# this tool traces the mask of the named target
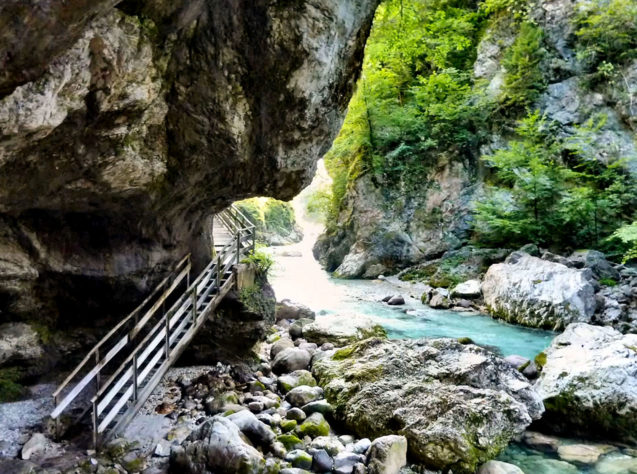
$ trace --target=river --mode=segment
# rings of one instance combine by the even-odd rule
[[[514,354],[532,358],[548,346],[556,333],[548,331],[531,329],[504,323],[485,314],[472,314],[443,310],[435,310],[420,302],[423,285],[400,281],[392,276],[381,280],[345,280],[332,278],[313,257],[312,246],[323,229],[322,225],[306,218],[302,199],[293,201],[298,221],[304,232],[304,239],[296,244],[268,249],[276,261],[270,279],[278,300],[287,299],[305,304],[315,311],[318,318],[327,314],[339,314],[361,313],[374,319],[386,329],[390,338],[403,338],[470,337],[475,343],[490,347],[504,356]],[[527,474],[616,474],[625,473],[625,462],[632,462],[630,456],[620,450],[606,456],[596,465],[576,465],[559,460],[556,454],[542,453],[514,443],[501,454],[499,459],[517,465]],[[385,295],[403,294],[406,301],[405,306],[395,307],[389,306],[381,301]],[[587,441],[562,439],[562,444],[583,443]]]

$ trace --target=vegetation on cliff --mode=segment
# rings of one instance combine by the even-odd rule
[[[327,236],[338,234],[338,228],[352,218],[352,203],[348,201],[357,181],[365,177],[391,201],[398,196],[413,198],[436,186],[431,173],[442,155],[484,170],[479,177],[485,191],[475,198],[472,233],[476,244],[503,246],[531,242],[556,249],[592,247],[618,253],[627,252],[632,242],[625,232],[615,230],[635,220],[636,181],[620,150],[602,157],[595,147],[608,118],[602,112],[613,106],[625,123],[609,127],[623,127],[634,136],[633,99],[625,70],[637,56],[637,6],[629,0],[600,0],[576,3],[560,28],[573,31],[564,47],[573,53],[569,61],[557,50],[555,32],[546,29],[551,20],[541,19],[542,2],[502,0],[386,0],[379,8],[366,50],[363,72],[342,130],[325,159],[333,181]],[[604,97],[605,104],[594,104],[601,112],[584,124],[566,126],[546,112],[540,101],[550,85],[574,76],[585,93]],[[497,59],[501,76],[487,80],[476,73],[477,59],[483,43],[499,48]]]

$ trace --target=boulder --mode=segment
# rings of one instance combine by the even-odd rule
[[[359,436],[373,438],[391,433],[403,435],[408,441],[408,450],[413,460],[433,470],[452,470],[456,472],[474,472],[479,465],[495,457],[514,436],[520,435],[533,420],[539,418],[543,411],[541,400],[525,378],[507,363],[490,352],[472,344],[463,345],[453,339],[413,340],[368,339],[335,351],[328,357],[316,360],[313,365],[313,372],[320,385],[324,387],[327,400],[334,406],[334,417]]]
[[[449,296],[449,290],[442,288],[436,288],[432,290],[430,298],[428,303],[430,307],[437,309],[449,309],[453,304]]]
[[[366,316],[355,314],[332,314],[321,316],[312,323],[303,327],[303,334],[307,341],[313,342],[320,345],[326,343],[330,343],[340,346],[344,345],[373,336],[380,337],[386,336],[385,330],[372,319]]]
[[[480,280],[472,279],[459,284],[451,291],[451,297],[455,298],[472,299],[478,299],[481,295],[481,284]]]
[[[287,348],[278,353],[275,358],[272,365],[272,369],[275,373],[280,374],[294,371],[307,369],[311,360],[311,355],[307,350],[294,347],[290,348]]]
[[[369,474],[398,474],[401,468],[407,464],[407,440],[404,436],[392,435],[377,438],[371,443],[368,458],[368,470]]]
[[[580,250],[575,252],[570,256],[568,257],[568,261],[577,268],[590,268],[595,276],[600,279],[606,279],[618,281],[620,278],[620,272],[608,261],[603,253],[595,250]]]
[[[292,389],[302,385],[312,386],[316,386],[316,381],[310,372],[306,370],[296,370],[294,372],[280,376],[277,381],[278,388],[284,395]]]
[[[271,430],[269,426],[257,419],[255,415],[249,411],[243,410],[228,416],[227,418],[231,421],[254,443],[264,446],[269,446],[275,441],[276,437],[275,433]]]
[[[206,421],[186,439],[179,449],[173,449],[170,460],[172,469],[176,472],[183,472],[200,474],[208,471],[217,472],[227,472],[258,473],[262,472],[265,466],[265,461],[261,453],[243,439],[239,428],[230,420],[220,416],[216,416]]]
[[[532,327],[539,327],[558,330],[573,322],[589,322],[596,308],[594,288],[581,270],[569,268],[561,264],[550,262],[516,251],[504,263],[492,265],[487,272],[482,283],[482,291],[488,310],[493,316],[507,321]]]
[[[560,440],[555,437],[532,431],[528,431],[524,433],[522,440],[525,444],[536,451],[540,451],[550,453],[556,453],[560,445]]]
[[[275,320],[278,321],[285,319],[290,320],[297,320],[302,318],[315,319],[315,312],[303,304],[293,302],[287,298],[276,304]]]
[[[403,296],[401,295],[395,295],[397,296],[392,296],[387,302],[388,305],[396,306],[405,304],[405,300]]]
[[[23,363],[27,361],[34,361],[41,358],[44,353],[38,334],[31,325],[24,323],[15,322],[0,324],[0,366],[9,363],[14,362]]]
[[[286,455],[285,459],[291,463],[294,467],[307,470],[312,467],[313,459],[311,455],[304,451],[299,449],[296,449],[291,451]]]
[[[546,407],[546,414],[541,421],[541,426],[557,433],[586,436],[591,435],[630,442],[637,442],[637,334],[624,335],[612,328],[579,323],[568,326],[562,334],[556,337],[544,354],[545,362],[535,387]]]
[[[524,474],[524,472],[518,467],[514,465],[507,463],[495,460],[491,460],[481,466],[477,473],[478,474]]]
[[[514,368],[520,371],[527,367],[530,363],[530,360],[528,358],[518,355],[511,355],[504,358],[505,361]]]
[[[333,460],[331,456],[323,449],[316,449],[313,454],[313,462],[312,467],[314,471],[319,472],[331,472],[333,468]]]
[[[275,341],[270,350],[270,356],[273,360],[281,352],[286,349],[295,347],[294,342],[290,339],[285,337]]]
[[[58,456],[63,453],[62,448],[56,443],[47,438],[43,433],[34,433],[31,437],[23,446],[21,452],[21,458],[24,460],[36,459],[40,461],[49,458]]]
[[[316,412],[311,415],[298,427],[298,431],[300,435],[305,436],[310,436],[310,438],[315,438],[321,436],[325,436],[329,435],[330,430],[330,426],[321,413]]]
[[[286,400],[291,404],[296,407],[301,407],[311,402],[318,400],[323,397],[323,390],[321,387],[303,386],[299,386],[289,391],[286,396]]]
[[[559,458],[565,461],[581,464],[594,464],[598,461],[600,457],[608,453],[616,450],[617,448],[609,445],[593,444],[565,444],[560,446],[557,451]]]
[[[615,453],[604,457],[595,465],[595,471],[599,474],[637,474],[637,457],[634,457]]]

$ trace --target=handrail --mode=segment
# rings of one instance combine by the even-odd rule
[[[62,412],[87,388],[92,380],[96,381],[95,395],[90,399],[93,409],[93,432],[95,445],[101,433],[109,428],[112,423],[117,422],[117,427],[133,416],[158,382],[189,342],[203,323],[206,315],[210,314],[236,281],[233,272],[229,272],[245,253],[255,248],[255,226],[239,209],[232,205],[216,215],[233,237],[216,255],[191,284],[190,279],[192,265],[189,254],[177,263],[172,273],[164,278],[144,301],[109,331],[88,353],[80,363],[66,378],[53,394],[54,409],[50,416],[57,421]],[[73,387],[60,402],[59,398],[62,393],[88,364],[93,356],[96,362]],[[182,283],[187,276],[188,282],[187,287],[176,299],[167,311],[163,308],[167,300]],[[125,356],[124,361],[119,358],[114,372],[106,371],[108,378],[105,383],[100,383],[100,376],[105,373],[104,368],[120,353]],[[99,351],[108,344],[109,350],[103,354]],[[142,340],[136,340],[143,329]],[[131,407],[128,402],[132,396],[134,402]],[[134,318],[134,325],[127,327]]]

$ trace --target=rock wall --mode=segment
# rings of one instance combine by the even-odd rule
[[[378,0],[278,2],[231,0],[208,2],[197,0],[92,1],[76,0],[61,2],[46,0],[33,5],[11,0],[0,5],[0,293],[0,320],[49,319],[62,323],[88,323],[107,314],[121,315],[183,255],[191,251],[200,262],[208,255],[204,225],[207,217],[234,200],[259,195],[290,199],[310,181],[317,160],[326,151],[339,127],[361,65],[362,51]]]
[[[316,244],[315,253],[327,269],[343,277],[373,277],[440,256],[446,251],[460,247],[471,237],[472,201],[480,198],[483,184],[489,173],[481,167],[480,158],[504,146],[519,117],[509,117],[501,127],[494,127],[491,120],[479,131],[482,136],[480,146],[462,153],[445,150],[433,156],[421,156],[422,162],[428,164],[430,168],[417,194],[404,191],[399,183],[392,191],[373,184],[368,174],[362,174],[349,185],[336,223]],[[626,159],[626,165],[633,173],[637,173],[637,148],[635,144],[637,109],[633,104],[637,83],[637,61],[633,60],[620,68],[622,85],[608,81],[593,90],[585,86],[585,67],[576,54],[576,37],[572,20],[580,7],[588,2],[581,0],[541,0],[529,4],[529,18],[544,31],[543,47],[547,53],[541,65],[548,86],[527,109],[537,110],[556,125],[556,133],[561,137],[571,137],[590,120],[605,115],[605,122],[594,132],[592,142],[585,144],[602,163],[619,158]],[[472,74],[472,83],[483,86],[487,100],[497,98],[502,90],[506,71],[503,64],[506,51],[515,41],[517,33],[511,11],[503,10],[491,18],[481,34]]]

